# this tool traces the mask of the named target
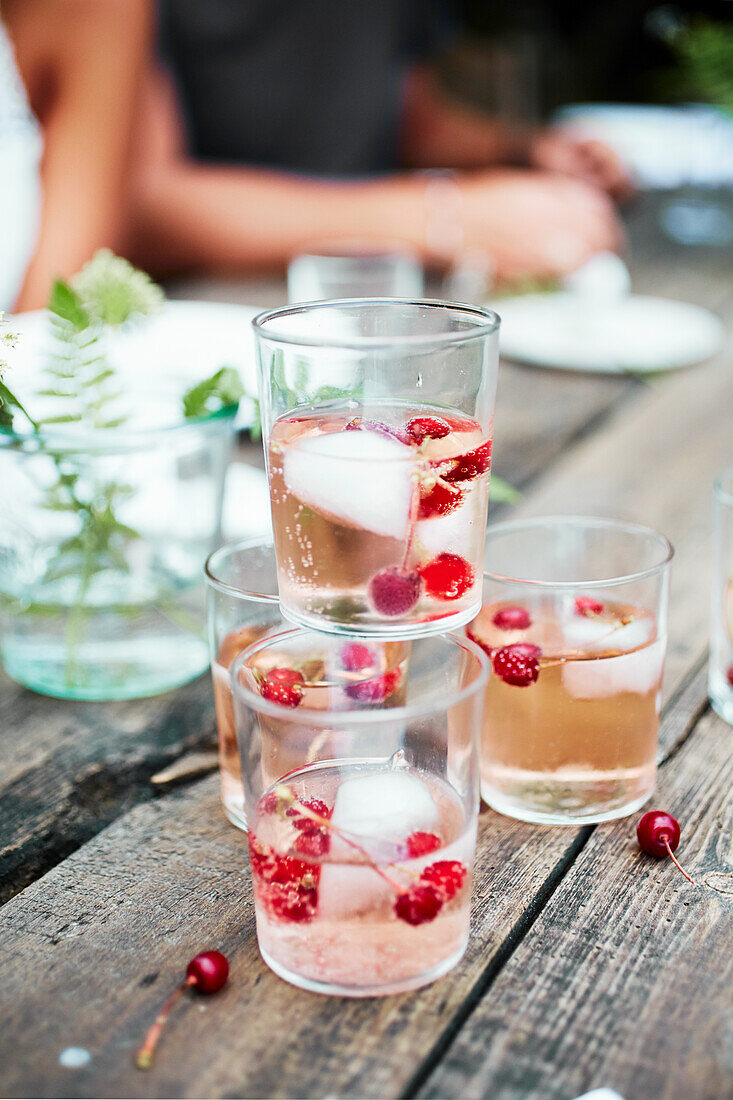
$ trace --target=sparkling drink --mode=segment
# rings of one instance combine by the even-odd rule
[[[463,954],[468,939],[471,872],[475,842],[475,823],[468,824],[460,801],[447,783],[406,764],[399,756],[384,764],[358,759],[336,763],[319,763],[294,772],[266,791],[259,801],[255,821],[251,821],[249,841],[259,945],[266,962],[279,975],[304,988],[342,995],[369,995],[398,992],[426,984],[451,969]]]
[[[269,446],[270,485],[281,603],[286,614],[306,624],[334,629],[333,622],[346,631],[407,636],[424,632],[426,623],[441,631],[471,619],[480,605],[482,560],[491,458],[491,438],[476,420],[451,409],[417,406],[399,402],[366,405],[351,402],[320,406],[303,413],[285,415],[273,423]]]
[[[651,610],[608,600],[556,594],[525,598],[521,603],[501,601],[486,605],[466,631],[492,657],[493,671],[487,686],[481,753],[481,788],[484,799],[497,810],[532,822],[563,823],[613,818],[646,800],[655,782],[657,734],[665,644]]]

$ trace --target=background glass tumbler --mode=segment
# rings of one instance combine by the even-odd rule
[[[481,789],[483,798],[496,810],[518,819],[545,824],[578,824],[615,819],[631,813],[646,801],[654,789],[661,689],[666,642],[669,575],[673,550],[667,539],[648,528],[597,518],[551,517],[494,525],[487,532],[483,609],[466,631],[492,658],[492,673],[487,688],[481,751]]]
[[[287,268],[288,302],[293,303],[342,298],[385,297],[420,298],[423,294],[423,270],[419,259],[408,250],[397,245],[376,249],[366,244],[344,241],[313,248],[293,258]]]
[[[729,723],[733,724],[733,470],[728,470],[716,480],[714,488],[714,522],[713,577],[711,620],[711,650],[709,668],[709,692],[712,705],[716,712]]]
[[[292,307],[261,314],[253,321],[258,345],[262,412],[282,612],[298,623],[327,631],[402,638],[447,630],[472,618],[480,608],[482,555],[488,501],[499,318],[488,310],[439,302],[356,299]]]
[[[275,558],[272,541],[250,538],[222,546],[211,554],[205,565],[207,591],[209,642],[217,724],[222,802],[227,816],[234,825],[247,830],[240,763],[236,735],[229,670],[231,663],[238,654],[272,630],[282,629],[285,625],[279,611]]]
[[[236,657],[231,671],[244,784],[259,947],[266,962],[277,974],[296,985],[319,992],[356,996],[398,992],[428,983],[451,969],[465,951],[469,930],[469,907],[478,807],[477,743],[488,663],[478,646],[455,636],[434,636],[412,641],[347,642],[334,636],[298,628],[265,638]]]

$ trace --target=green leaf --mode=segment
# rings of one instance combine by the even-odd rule
[[[195,418],[217,410],[237,404],[245,392],[240,375],[234,368],[224,367],[206,379],[187,390],[183,397],[183,412],[185,418]]]
[[[40,425],[52,425],[66,423],[78,422],[82,420],[82,416],[81,413],[71,413],[45,417],[38,422]]]
[[[90,325],[90,319],[78,295],[67,282],[58,278],[54,283],[48,303],[48,308],[51,313],[72,325],[78,331],[82,331]]]
[[[513,504],[518,502],[522,497],[522,493],[500,477],[492,474],[490,481],[490,500],[494,503],[502,503]]]

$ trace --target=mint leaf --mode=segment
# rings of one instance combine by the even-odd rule
[[[195,418],[237,404],[246,393],[238,371],[230,367],[224,367],[206,379],[187,390],[183,397],[183,413],[185,418]]]
[[[57,279],[53,284],[48,303],[48,310],[53,314],[72,325],[77,332],[81,332],[89,326],[90,318],[83,306],[80,297],[65,280]]]

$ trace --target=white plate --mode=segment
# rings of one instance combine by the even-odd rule
[[[496,300],[490,304],[501,316],[500,350],[503,357],[534,365],[567,370],[609,373],[648,372],[685,367],[713,356],[724,343],[726,331],[721,321],[711,312],[698,306],[666,299],[634,295],[608,301],[597,301],[583,296],[562,292],[554,294],[534,294]]]
[[[203,301],[166,301],[161,312],[128,331],[112,332],[109,342],[109,357],[114,367],[146,372],[158,392],[167,389],[166,382],[169,377],[176,398],[189,386],[209,376],[223,366],[232,366],[239,370],[248,395],[257,393],[257,374],[251,318],[261,311],[259,307]],[[24,377],[33,377],[51,345],[48,319],[45,311],[39,310],[8,317],[6,330],[17,333],[19,338],[14,349],[9,349],[6,357],[15,378],[8,383],[21,395]],[[252,424],[253,408],[251,401],[242,400],[236,426],[243,428]]]

